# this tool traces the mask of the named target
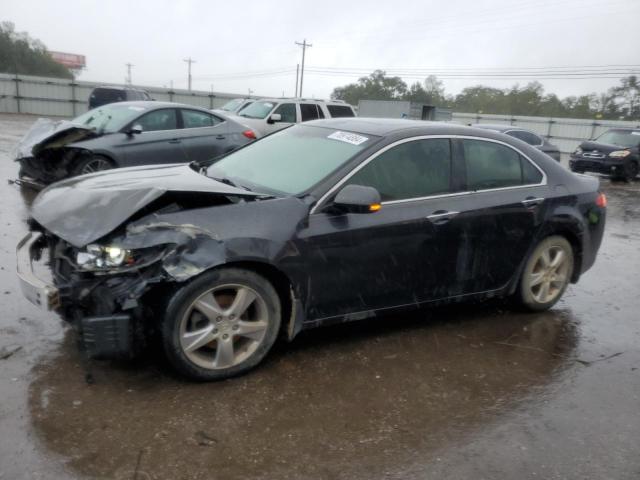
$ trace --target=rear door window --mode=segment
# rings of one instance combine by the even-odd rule
[[[317,104],[312,104],[302,103],[300,104],[301,116],[301,121],[303,122],[317,119],[319,118],[318,113]]]
[[[177,129],[177,117],[175,109],[160,109],[148,113],[142,116],[133,122],[133,124],[142,126],[143,132],[167,130],[172,130]]]
[[[513,149],[504,145],[493,142],[478,140],[462,140],[466,171],[467,189],[474,191],[540,183],[542,176],[541,172],[526,159]]]
[[[349,184],[369,186],[376,188],[379,192],[383,201],[390,201],[426,197],[450,192],[451,164],[451,152],[449,140],[440,138],[410,141],[391,148],[374,159],[357,172],[348,180]]]

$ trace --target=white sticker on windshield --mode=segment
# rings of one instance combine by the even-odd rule
[[[129,106],[128,108],[129,110],[138,111],[143,111],[147,109],[144,107],[133,106]]]
[[[359,145],[367,141],[369,138],[353,133],[338,131],[336,131],[328,136],[328,138],[345,142],[354,145]]]
[[[634,135],[640,135],[640,131],[632,131],[631,134]]]

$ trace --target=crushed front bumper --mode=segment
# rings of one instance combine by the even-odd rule
[[[72,308],[75,312],[73,324],[79,334],[82,345],[90,358],[118,358],[131,356],[133,352],[133,337],[131,316],[127,314],[122,314],[83,316],[80,309]],[[23,294],[29,301],[45,312],[59,312],[63,309],[60,290],[54,285],[38,277],[34,271],[33,263],[42,258],[43,250],[48,247],[42,232],[30,232],[18,243],[16,252],[17,260],[17,272]]]
[[[570,170],[577,172],[591,172],[609,175],[621,175],[624,171],[624,161],[614,162],[610,160],[598,159],[586,159],[579,157],[571,157],[569,161]]]
[[[56,311],[60,306],[59,290],[53,285],[41,279],[34,274],[33,267],[33,261],[41,257],[44,246],[44,239],[42,233],[38,232],[30,232],[18,243],[16,252],[17,260],[17,273],[20,282],[20,286],[24,296],[32,303],[44,311]]]

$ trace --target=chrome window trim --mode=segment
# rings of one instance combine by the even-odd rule
[[[438,139],[443,138],[451,140],[458,139],[468,139],[485,141],[500,144],[512,149],[532,164],[542,175],[542,181],[536,184],[530,184],[479,190],[472,190],[427,196],[381,202],[382,205],[389,205],[449,197],[508,190],[513,190],[547,185],[547,177],[546,172],[542,169],[524,153],[516,147],[502,141],[488,138],[469,135],[423,135],[419,136],[405,138],[392,143],[377,151],[362,162],[347,174],[322,196],[310,211],[310,215],[315,213],[333,193],[345,183],[362,168],[379,156],[394,147],[408,142],[429,139]]]
[[[536,145],[532,145],[530,146],[537,147],[542,147],[544,144],[544,139],[539,135],[537,133],[522,129],[508,129],[510,130],[506,130],[502,133],[508,134],[510,132],[520,131],[532,134],[541,140],[541,143]],[[519,139],[517,139],[523,141],[525,140]],[[516,138],[518,137],[514,137],[512,138]]]

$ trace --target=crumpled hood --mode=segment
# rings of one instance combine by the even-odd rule
[[[76,247],[82,247],[100,238],[114,230],[137,212],[167,192],[201,192],[205,194],[229,195],[250,198],[264,195],[227,185],[200,174],[183,164],[176,165],[148,166],[118,169],[72,178],[53,184],[42,191],[33,202],[32,217],[43,227]]]
[[[66,120],[60,120],[56,121],[44,118],[40,118],[35,122],[16,146],[15,151],[15,159],[17,160],[22,158],[35,156],[43,150],[49,148],[56,148],[88,138],[99,136],[93,129],[83,127]]]

